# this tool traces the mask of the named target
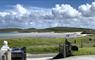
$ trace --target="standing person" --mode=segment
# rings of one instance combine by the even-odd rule
[[[2,45],[1,50],[6,50],[6,51],[10,49],[8,45],[8,43],[9,42],[5,41],[3,43],[3,47]]]

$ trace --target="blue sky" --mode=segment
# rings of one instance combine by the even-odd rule
[[[26,6],[35,6],[45,8],[51,8],[55,6],[55,4],[69,4],[74,7],[77,8],[79,7],[77,6],[80,6],[82,4],[90,3],[90,4],[94,1],[95,1],[95,0],[4,0],[0,0],[0,7],[3,8],[13,5],[20,4],[22,4]]]
[[[94,28],[95,30],[95,0],[0,0],[0,28],[40,28],[55,27],[61,26],[62,27],[66,26],[69,27],[90,28]]]

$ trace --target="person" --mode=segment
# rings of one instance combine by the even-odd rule
[[[65,40],[65,44],[69,46],[72,44],[66,39]]]
[[[65,45],[66,57],[72,56],[71,48],[71,44],[66,38],[65,41]]]
[[[10,49],[8,45],[8,43],[9,42],[5,41],[3,43],[3,47],[2,45],[1,50],[9,51],[8,50]]]

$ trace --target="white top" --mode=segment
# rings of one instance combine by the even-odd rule
[[[6,51],[10,49],[8,45],[8,43],[9,42],[5,41],[2,43],[4,44],[1,48],[1,50],[5,50]]]

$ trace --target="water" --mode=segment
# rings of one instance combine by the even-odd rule
[[[0,38],[6,38],[4,39],[9,38],[17,38],[28,37],[41,38],[73,38],[83,36],[81,34],[73,32],[71,33],[49,33],[51,32],[45,33],[15,33],[12,32],[8,33],[0,33]],[[69,36],[68,37],[68,35],[69,35]]]

